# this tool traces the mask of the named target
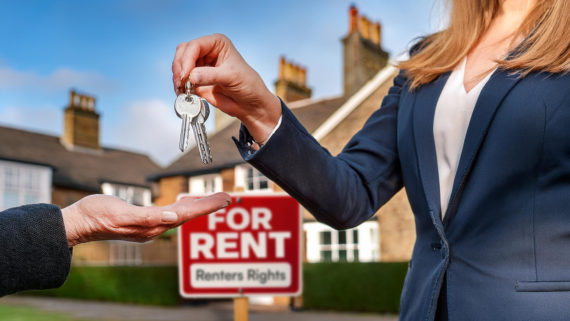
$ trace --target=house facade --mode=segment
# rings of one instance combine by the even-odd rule
[[[152,205],[153,196],[152,185],[145,178],[161,168],[146,155],[129,151],[100,146],[99,124],[100,116],[96,109],[96,101],[94,97],[78,93],[72,90],[69,97],[69,102],[63,111],[64,123],[63,133],[60,137],[6,127],[0,127],[0,210],[31,203],[53,203],[63,208],[90,194],[100,193],[117,196],[133,204],[144,206]],[[161,240],[154,244],[140,244],[117,241],[104,241],[78,245],[74,249],[73,264],[98,264],[102,265],[141,264],[145,262],[161,262],[161,251],[156,249],[171,240]]]

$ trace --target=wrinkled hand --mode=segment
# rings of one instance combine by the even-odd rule
[[[264,142],[275,127],[281,115],[281,105],[279,99],[268,90],[258,73],[249,66],[226,36],[217,34],[198,38],[178,45],[172,66],[174,87],[177,94],[181,92],[187,79],[196,87],[195,92],[226,113],[239,119],[247,128],[257,142]]]
[[[123,240],[143,242],[153,239],[167,230],[199,216],[211,213],[230,204],[231,200],[229,195],[224,193],[217,193],[212,195],[198,199],[191,197],[185,197],[173,204],[162,207],[141,207],[130,204],[116,197],[107,195],[92,195],[84,198],[62,210],[67,239],[70,247],[81,243],[98,240]]]

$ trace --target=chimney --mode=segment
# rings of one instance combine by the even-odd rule
[[[357,91],[379,71],[387,65],[388,59],[388,53],[382,49],[381,38],[381,26],[379,22],[373,22],[363,15],[360,15],[356,6],[352,5],[349,9],[349,29],[348,33],[342,40],[343,44],[344,76],[344,94],[347,98]]]
[[[306,86],[306,68],[300,66],[288,61],[283,56],[280,58],[279,69],[279,77],[275,83],[275,94],[286,102],[292,102],[298,100],[309,98],[311,97],[312,90]]]
[[[79,147],[94,149],[100,149],[99,136],[99,120],[100,116],[95,110],[95,105],[96,99],[92,96],[81,94],[72,89],[70,93],[69,105],[64,109],[64,130],[61,139],[63,144],[70,148]]]

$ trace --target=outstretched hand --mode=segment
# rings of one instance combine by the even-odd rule
[[[116,197],[107,195],[94,195],[88,196],[67,207],[62,209],[63,217],[68,243],[70,247],[81,243],[98,240],[124,240],[142,242],[151,240],[168,230],[196,217],[214,212],[219,209],[228,206],[231,202],[230,196],[225,193],[218,193],[198,199],[191,197],[184,197],[175,203],[162,207],[141,207],[130,204]]]

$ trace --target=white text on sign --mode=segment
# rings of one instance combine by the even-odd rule
[[[208,230],[213,231],[220,225],[225,225],[235,232],[219,232],[214,236],[208,233],[190,233],[190,255],[191,259],[199,259],[201,254],[204,259],[226,259],[249,258],[251,252],[255,258],[268,258],[268,250],[272,250],[276,258],[285,258],[285,241],[291,238],[291,232],[287,231],[273,231],[271,225],[272,213],[270,209],[262,207],[253,207],[250,213],[247,209],[239,207],[233,207],[228,212],[221,210],[208,216]],[[251,230],[261,232],[242,231],[249,228]],[[253,236],[256,235],[257,239]]]

